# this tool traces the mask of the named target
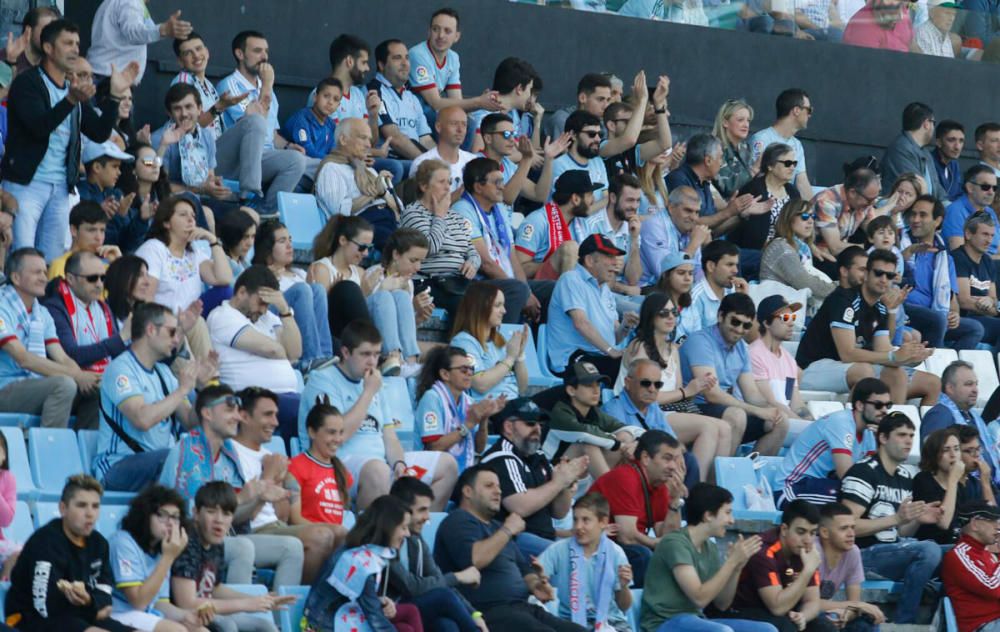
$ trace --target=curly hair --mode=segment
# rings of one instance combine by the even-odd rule
[[[174,506],[179,509],[181,518],[181,527],[187,527],[187,502],[176,490],[156,484],[147,487],[131,501],[128,511],[121,521],[121,529],[130,534],[143,551],[153,556],[160,552],[160,542],[154,543],[150,527],[150,518],[164,506]]]

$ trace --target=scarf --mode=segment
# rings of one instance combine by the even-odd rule
[[[390,548],[374,545],[365,545],[346,551],[341,555],[326,582],[349,601],[339,608],[334,617],[334,632],[357,632],[371,630],[366,617],[356,600],[364,591],[366,583],[369,577],[383,571],[395,556],[395,552]]]
[[[90,308],[83,305],[72,293],[66,281],[58,281],[57,290],[67,311],[72,327],[74,338],[79,342],[81,332],[91,339],[83,341],[88,344],[98,343],[106,338],[110,338],[113,334],[112,318],[109,307],[101,301],[94,302],[103,309],[107,333],[107,337],[102,337],[98,332]],[[110,361],[110,357],[104,357],[84,369],[98,373],[102,375]],[[78,306],[82,307],[87,316],[87,323],[77,316]]]
[[[200,429],[194,429],[173,448],[179,451],[173,487],[179,491],[184,498],[193,499],[197,491],[203,485],[214,480],[219,480],[208,439]],[[220,452],[219,461],[227,457],[235,468],[241,484],[232,486],[238,488],[242,487],[243,476],[238,466],[240,457],[232,450],[231,444],[228,440],[223,443]]]
[[[803,265],[807,264],[811,265],[813,260],[811,249],[807,243],[798,237],[793,237],[797,250],[798,255]]]
[[[613,597],[613,592],[617,574],[611,554],[611,543],[606,533],[601,533],[599,547],[595,553],[597,572],[596,580],[592,575],[590,586],[583,586],[581,570],[586,561],[582,548],[574,538],[569,538],[569,562],[570,566],[569,581],[570,598],[569,603],[573,623],[587,628],[587,597],[595,607],[594,632],[612,628],[606,624]]]
[[[470,203],[478,214],[483,225],[482,238],[495,263],[501,267],[510,277],[514,277],[510,257],[511,244],[503,212],[498,208],[499,204],[488,211],[483,210],[473,196],[467,191],[462,194],[462,199]],[[492,225],[494,231],[489,230]],[[495,237],[492,232],[496,233]]]
[[[439,380],[435,382],[432,387],[444,404],[444,416],[442,428],[442,434],[447,434],[456,430],[465,422],[472,400],[467,394],[463,392],[456,403],[447,386]],[[469,432],[465,438],[460,440],[447,450],[457,459],[460,471],[464,470],[466,466],[471,465],[471,456],[475,454],[473,433]]]
[[[918,256],[933,256],[932,307],[935,311],[949,312],[951,307],[952,288],[950,270],[951,263],[948,249],[938,233],[934,234],[933,246],[938,249],[938,253],[926,253],[914,254],[904,262],[914,267]],[[908,229],[902,233],[900,240],[900,251],[904,250],[912,244],[913,240]]]
[[[196,126],[192,132],[183,136],[178,143],[178,150],[180,155],[181,173],[181,178],[184,184],[190,187],[198,187],[204,184],[208,177],[211,168],[208,162],[207,152],[199,140],[200,128]]]
[[[349,158],[335,150],[324,157],[313,178],[314,182],[318,179],[318,175],[325,165],[329,163],[352,166],[354,173],[355,183],[362,194],[374,197],[379,197],[384,196],[387,190],[384,181],[372,170],[366,167],[359,169],[354,166]]]
[[[939,404],[945,406],[951,413],[956,424],[963,425],[970,425],[968,421],[971,417],[972,423],[978,430],[982,446],[982,453],[989,463],[991,469],[994,482],[1000,485],[1000,475],[997,470],[998,462],[997,456],[1000,452],[1000,422],[995,421],[987,425],[980,414],[971,409],[967,410],[968,418],[964,415],[955,402],[942,392],[939,397]],[[987,484],[987,480],[982,483]]]
[[[549,248],[543,257],[543,261],[547,260],[563,243],[572,239],[570,229],[564,218],[561,210],[558,205],[553,202],[549,202],[545,204],[544,210],[547,218],[547,223],[549,230]]]

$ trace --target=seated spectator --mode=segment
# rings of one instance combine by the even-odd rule
[[[982,414],[976,410],[978,399],[978,378],[973,365],[963,360],[958,360],[949,364],[941,374],[942,392],[936,405],[926,412],[921,424],[920,440],[924,440],[935,431],[948,428],[953,426],[968,427],[976,431],[983,446],[994,446],[995,430],[984,421]],[[995,449],[988,447],[984,452],[984,461],[988,475],[984,480],[991,480],[990,473],[996,474],[1000,468],[1000,459]],[[981,467],[969,468],[970,472]]]
[[[902,115],[902,131],[886,149],[882,162],[883,192],[888,191],[890,186],[897,181],[900,175],[910,173],[922,176],[927,193],[937,199],[944,199],[945,193],[937,176],[937,171],[932,165],[932,158],[925,148],[933,143],[936,120],[932,109],[924,103],[913,102],[905,106]],[[931,24],[933,24],[936,7],[931,7]]]
[[[102,375],[111,360],[124,352],[130,341],[130,322],[121,331],[107,304],[103,300],[106,264],[94,254],[83,251],[72,254],[66,264],[65,278],[54,281],[42,303],[53,320],[60,344],[70,358],[86,371]],[[99,390],[95,388],[88,393],[81,393],[77,396],[75,429],[98,429]]]
[[[309,411],[321,397],[342,412],[345,426],[344,443],[338,450],[341,459],[351,473],[354,483],[350,491],[359,509],[364,510],[377,497],[387,493],[392,479],[413,474],[433,487],[436,499],[435,511],[443,510],[449,498],[457,476],[457,463],[449,453],[422,451],[405,451],[396,434],[398,423],[381,393],[383,383],[381,374],[376,367],[383,337],[370,321],[358,320],[348,325],[341,334],[340,363],[310,372],[300,401],[298,437],[307,447],[309,437],[305,425]]]
[[[932,351],[919,342],[906,342],[894,351],[890,342],[890,309],[896,305],[886,305],[883,301],[896,274],[897,257],[889,251],[875,249],[868,258],[863,284],[857,289],[839,288],[829,295],[804,331],[795,360],[803,370],[801,388],[808,390],[821,390],[844,393],[865,377],[877,376],[890,387],[893,402],[902,403],[913,397],[921,397],[923,404],[934,404],[940,391],[940,381],[931,374],[909,369],[930,356]],[[902,298],[901,293],[892,298]]]
[[[265,499],[249,522],[252,535],[293,536],[301,541],[304,554],[302,569],[302,581],[308,584],[315,578],[323,562],[333,551],[337,542],[337,530],[302,519],[301,485],[291,472],[288,458],[282,454],[275,454],[268,448],[278,427],[278,395],[256,386],[238,391],[240,411],[239,429],[232,445],[239,460],[239,466],[245,480],[259,480],[289,492],[287,497],[277,501]]]
[[[961,453],[958,428],[953,427],[935,431],[927,436],[921,447],[920,472],[913,478],[913,500],[939,505],[942,510],[938,524],[920,524],[914,537],[920,540],[932,540],[944,545],[954,544],[958,538],[960,529],[956,509],[967,502],[982,498],[982,494],[972,495],[977,491],[981,491],[979,484],[970,489],[963,483],[968,479]]]
[[[983,498],[992,504],[996,503],[995,483],[992,474],[995,470],[991,467],[989,459],[984,457],[980,436],[975,427],[959,425],[957,429],[960,445],[960,455],[965,466],[966,476],[962,484],[969,490],[970,495]]]
[[[44,55],[40,37],[43,29],[51,22],[62,17],[57,6],[35,6],[25,13],[23,19],[23,28],[19,43],[23,48],[14,60],[8,55],[6,62],[14,68],[15,75],[40,65]]]
[[[819,569],[822,559],[816,537],[820,516],[816,507],[805,500],[797,500],[788,504],[782,513],[780,526],[765,532],[761,537],[761,549],[754,554],[741,572],[731,610],[721,612],[722,617],[746,618],[772,624],[781,632],[804,630],[808,632],[831,631],[837,628],[822,612],[820,606],[820,580]]]
[[[559,541],[546,549],[537,560],[537,564],[549,579],[555,589],[560,606],[558,613],[561,618],[583,626],[597,625],[597,629],[606,628],[620,632],[632,631],[625,614],[633,606],[630,586],[632,579],[632,569],[622,548],[611,540],[605,531],[609,523],[610,512],[607,500],[599,494],[586,494],[575,502],[573,509],[573,536]]]
[[[747,282],[739,276],[740,272],[742,254],[738,246],[727,240],[716,239],[705,244],[701,249],[701,266],[704,276],[691,290],[691,301],[692,320],[690,329],[685,329],[685,333],[689,336],[699,330],[713,327],[716,323],[720,304],[724,297],[734,293],[741,293],[745,294],[749,291]]]
[[[757,315],[760,337],[748,346],[753,373],[759,392],[770,405],[781,408],[790,420],[812,420],[812,416],[801,397],[798,381],[799,370],[792,355],[784,348],[783,343],[792,339],[797,312],[803,307],[801,303],[789,303],[782,295],[773,295],[762,300],[758,306]]]
[[[132,171],[125,171],[119,181],[121,189],[126,195],[133,194],[131,208],[123,209],[119,204],[119,213],[109,220],[106,229],[105,243],[116,246],[126,254],[134,253],[146,239],[152,218],[160,202],[168,199],[172,193],[167,171],[162,166],[162,161],[154,148],[147,144],[139,141],[129,151],[135,158]],[[196,223],[203,227],[207,227],[208,223],[204,208],[199,202],[196,208]]]
[[[257,228],[257,223],[247,213],[232,213],[221,218],[217,225],[217,233],[228,258],[234,281],[251,265],[247,258],[254,245]]]
[[[759,169],[751,158],[751,150],[748,140],[750,129],[754,116],[754,109],[742,99],[731,99],[724,102],[716,115],[712,135],[720,141],[723,149],[722,166],[715,180],[714,186],[723,199],[731,199],[739,189],[751,180]]]
[[[463,175],[467,164],[477,156],[461,149],[467,130],[467,121],[465,111],[459,106],[448,106],[438,111],[436,123],[434,125],[437,136],[437,144],[431,149],[417,156],[410,164],[409,177],[414,177],[421,163],[427,160],[435,160],[440,161],[448,165],[450,172],[450,190],[454,201],[463,184]],[[465,192],[471,192],[471,187],[465,186]]]
[[[175,560],[184,552],[188,543],[186,502],[175,490],[152,484],[129,502],[129,509],[121,521],[121,529],[112,536],[109,542],[111,568],[114,579],[111,618],[128,628],[147,631],[162,630],[173,632],[188,629],[204,631],[200,613],[175,606],[170,599],[170,570]]]
[[[253,265],[266,265],[277,278],[280,290],[289,307],[288,311],[278,313],[279,317],[291,313],[302,339],[302,354],[299,360],[300,366],[308,369],[328,361],[333,355],[331,331],[328,326],[328,306],[326,293],[320,284],[308,282],[306,274],[300,269],[293,267],[294,253],[291,236],[288,230],[280,221],[272,219],[264,222],[257,228],[254,246]]]
[[[997,301],[997,271],[996,262],[990,258],[989,250],[997,232],[997,221],[986,214],[978,212],[964,221],[964,242],[950,252],[955,268],[957,280],[957,300],[961,316],[970,318],[980,323],[985,330],[981,342],[992,346],[995,351],[1000,350],[1000,312]]]
[[[414,477],[403,477],[394,482],[391,491],[391,496],[398,499],[409,508],[410,521],[408,527],[409,535],[405,538],[396,558],[391,561],[389,567],[389,597],[396,601],[401,599],[418,607],[429,629],[480,630],[485,626],[482,616],[456,589],[461,585],[478,585],[481,580],[481,572],[474,564],[460,571],[443,573],[435,562],[430,547],[422,538],[422,529],[430,518],[430,506],[434,498],[431,488]]]
[[[889,215],[893,225],[898,231],[905,226],[905,218],[918,197],[927,193],[927,186],[924,177],[913,172],[906,172],[898,175],[890,187],[888,197],[883,197],[876,201],[876,206],[880,211],[890,207]],[[889,204],[895,199],[895,205]]]
[[[448,318],[452,321],[459,316],[458,306],[470,282],[477,274],[481,264],[481,259],[478,251],[471,242],[471,228],[463,216],[450,206],[450,171],[448,165],[438,160],[426,160],[418,169],[414,177],[419,197],[402,211],[400,227],[417,229],[427,237],[429,245],[428,254],[422,265],[418,278],[429,285],[434,304],[448,312]]]
[[[224,537],[231,529],[238,500],[232,486],[225,482],[217,481],[206,484],[199,489],[195,497],[192,527],[186,547],[173,563],[170,572],[170,589],[172,598],[178,607],[194,612],[211,611],[211,627],[222,632],[278,632],[273,622],[256,614],[260,612],[273,612],[295,601],[293,595],[279,596],[273,593],[253,597],[226,586],[226,568],[224,548]]]
[[[572,113],[566,120],[565,132],[571,134],[571,143],[565,154],[553,161],[553,183],[557,183],[564,172],[575,170],[583,170],[587,172],[591,181],[599,187],[593,189],[593,201],[588,208],[588,214],[594,213],[606,207],[607,201],[606,195],[609,182],[607,170],[601,157],[601,119],[587,112],[579,110]]]
[[[285,121],[280,130],[281,137],[302,147],[308,157],[321,160],[335,148],[335,124],[332,117],[339,107],[344,93],[342,84],[337,79],[328,77],[321,80],[315,88],[315,97],[311,106],[300,109]]]
[[[976,149],[980,159],[979,164],[988,167],[1000,178],[1000,123],[991,121],[981,124],[976,128],[974,136],[976,145]]]
[[[815,267],[814,262],[815,217],[808,201],[798,199],[791,201],[784,206],[775,224],[775,234],[765,246],[762,254],[760,268],[760,280],[776,280],[797,290],[810,289],[810,304],[819,305],[837,286],[826,274]]]
[[[0,287],[0,411],[40,415],[42,427],[66,427],[77,394],[88,398],[98,389],[102,375],[81,368],[66,352],[60,342],[54,320],[39,300],[45,296],[46,266],[42,253],[34,248],[23,248],[14,251],[8,264],[9,281]],[[94,423],[92,416],[84,422]]]
[[[308,163],[300,146],[279,136],[279,103],[273,88],[275,72],[269,61],[268,43],[264,35],[254,31],[242,31],[233,39],[231,51],[237,62],[236,70],[216,85],[218,93],[245,96],[222,111],[223,129],[235,127],[245,117],[250,116],[250,125],[253,129],[243,135],[261,143],[260,159],[244,160],[242,153],[243,139],[234,138],[233,143],[220,148],[219,160],[223,165],[221,173],[231,175],[239,169],[240,190],[240,204],[271,213],[277,212],[277,192],[294,190],[303,175]],[[266,196],[263,187],[267,182]]]
[[[944,0],[936,0],[928,3],[928,20],[914,28],[914,37],[910,48],[927,55],[932,55],[947,58],[956,58],[962,54],[962,37],[952,31],[959,9],[963,8],[961,4]]]
[[[817,548],[822,557],[818,570],[820,578],[820,610],[836,625],[842,625],[842,629],[851,632],[866,632],[885,622],[885,616],[878,606],[862,601],[862,584],[865,579],[860,550],[854,542],[856,519],[848,507],[836,502],[830,502],[821,506]],[[842,589],[844,593],[841,599],[834,598]]]
[[[618,346],[639,320],[636,312],[627,312],[619,323],[615,300],[609,285],[616,275],[617,259],[626,253],[605,237],[595,233],[586,238],[578,247],[578,265],[560,277],[553,293],[548,315],[550,340],[549,359],[554,371],[562,375],[574,360],[584,359],[592,363],[613,382],[617,379],[623,352]]]
[[[809,96],[803,89],[791,88],[781,92],[775,100],[775,122],[769,127],[756,132],[750,139],[751,155],[751,164],[756,162],[768,146],[775,143],[783,143],[793,148],[798,163],[795,167],[794,183],[803,199],[811,199],[812,191],[808,176],[805,153],[801,141],[795,136],[807,127],[814,110]]]
[[[815,40],[839,42],[843,36],[844,23],[841,19],[837,0],[811,0],[806,4],[795,9],[795,22],[797,27]]]
[[[857,46],[908,53],[912,49],[913,30],[908,7],[897,0],[868,0],[865,6],[852,16],[844,30],[843,42]]]
[[[865,569],[893,581],[902,581],[903,585],[893,623],[913,623],[917,620],[919,606],[926,583],[934,575],[941,559],[941,550],[937,542],[916,540],[911,538],[921,524],[938,524],[942,513],[940,505],[912,500],[912,472],[903,464],[910,454],[915,432],[914,423],[903,413],[895,412],[885,415],[879,423],[877,435],[878,451],[852,466],[843,478],[839,501],[848,507],[857,519],[856,533]]]
[[[845,166],[846,173],[844,182],[829,188],[819,193],[811,200],[818,240],[817,246],[822,261],[830,261],[851,244],[850,238],[877,214],[873,205],[879,194],[881,188],[879,176],[871,167],[853,168],[860,161],[856,161],[851,165]],[[871,156],[866,164],[877,165],[877,161]]]
[[[530,332],[526,326],[507,338],[499,331],[506,311],[504,294],[500,289],[487,283],[477,282],[468,286],[454,320],[453,335],[450,344],[463,350],[471,359],[472,371],[469,394],[474,399],[505,396],[510,400],[525,394],[528,388],[528,371],[525,360],[527,345],[532,344]]]
[[[965,147],[965,130],[961,123],[950,119],[940,121],[935,128],[935,141],[936,147],[931,153],[934,159],[933,163],[946,196],[948,202],[953,202],[963,195],[965,190],[963,177],[958,159]]]
[[[122,163],[134,161],[134,157],[121,149],[111,140],[103,143],[84,142],[81,159],[86,173],[86,180],[78,184],[78,191],[81,201],[95,202],[101,205],[102,210],[105,214],[105,221],[110,217],[117,215],[124,202],[124,209],[130,208],[131,198],[124,200],[122,191],[117,186],[120,178]]]
[[[524,200],[542,203],[546,202],[553,187],[553,166],[556,159],[567,150],[572,135],[565,133],[553,139],[547,139],[540,156],[534,148],[533,142],[527,135],[521,134],[517,123],[509,113],[493,113],[486,116],[481,122],[478,136],[483,138],[482,156],[495,160],[500,165],[504,181],[503,203],[509,207],[521,196]],[[542,160],[536,181],[529,178],[529,173],[535,170],[535,162]],[[516,163],[510,158],[520,153],[520,161]]]
[[[182,70],[171,80],[171,86],[180,83],[193,85],[199,94],[202,110],[198,117],[198,126],[211,130],[216,140],[220,140],[224,130],[223,126],[222,113],[248,96],[248,92],[224,93],[220,95],[207,77],[206,72],[211,56],[204,40],[199,33],[193,31],[184,39],[175,39],[172,45],[173,51]],[[244,117],[247,122],[240,121],[233,127],[225,130],[237,129],[241,131],[231,133],[226,142],[234,140],[239,141],[244,129],[251,125],[251,117]]]
[[[480,612],[490,628],[496,630],[532,629],[541,632],[581,632],[587,628],[551,615],[541,606],[527,601],[532,594],[543,603],[556,598],[555,590],[544,573],[539,572],[515,544],[514,539],[525,529],[525,520],[517,513],[508,513],[502,524],[497,517],[501,510],[501,483],[494,470],[477,466],[465,470],[457,486],[460,494],[459,507],[448,515],[438,528],[434,550],[435,560],[443,573],[458,573],[472,566],[481,572],[481,581],[477,584],[463,585],[458,590]]]
[[[696,267],[701,267],[702,247],[711,241],[711,231],[699,221],[699,199],[696,191],[692,187],[681,186],[675,188],[670,192],[665,209],[658,210],[643,220],[641,231],[641,262],[643,273],[640,281],[644,285],[651,285],[666,271],[662,267],[663,262],[673,255],[682,254]]]
[[[690,308],[692,304],[691,289],[694,284],[695,273],[693,260],[684,252],[664,256],[660,264],[661,273],[652,289],[656,292],[660,292],[669,296],[678,310],[677,323],[673,337],[675,342],[679,344],[683,343],[687,336],[701,328],[698,321],[698,315]]]
[[[731,426],[734,445],[755,441],[755,450],[764,455],[776,455],[783,445],[788,429],[788,416],[781,408],[772,406],[761,393],[752,371],[748,344],[743,339],[751,330],[756,312],[751,298],[745,294],[732,294],[722,299],[718,312],[716,324],[710,328],[702,329],[690,336],[680,349],[680,363],[683,379],[687,381],[714,376],[717,383],[694,396],[700,414],[724,420]]]
[[[600,155],[604,159],[608,176],[625,175],[635,176],[639,165],[672,150],[672,137],[667,108],[670,80],[666,75],[659,75],[654,89],[647,88],[645,71],[640,71],[633,81],[632,92],[626,100],[611,104],[601,116],[607,130],[607,139],[602,143]]]
[[[416,410],[416,429],[423,447],[429,450],[449,452],[456,460],[459,472],[475,464],[476,456],[486,449],[489,428],[488,419],[503,407],[508,396],[502,393],[497,399],[485,398],[476,403],[466,392],[471,389],[472,374],[475,369],[474,361],[463,349],[453,346],[433,348],[426,356],[416,389],[418,404]]]
[[[48,274],[50,280],[64,276],[66,263],[73,254],[83,252],[92,253],[102,259],[106,263],[110,263],[122,255],[117,245],[105,245],[105,234],[108,217],[98,203],[83,201],[74,206],[70,213],[70,231],[72,240],[70,250],[54,260],[49,266]]]
[[[130,329],[125,324],[137,304],[154,302],[154,289],[145,260],[135,255],[124,255],[107,267],[105,279],[105,292],[107,302],[117,326],[121,330]],[[185,311],[179,314],[185,316]]]
[[[1000,30],[997,21],[996,7],[987,2],[980,0],[968,0],[963,2],[961,7],[966,15],[962,30],[962,37],[977,39],[985,44],[992,43]]]
[[[976,213],[984,213],[990,216],[995,225],[999,222],[996,213],[992,207],[997,186],[997,176],[989,165],[979,164],[967,170],[964,175],[964,194],[946,208],[943,223],[941,229],[942,235],[947,241],[950,250],[960,247],[965,242],[964,227],[966,221]],[[988,245],[987,252],[991,258],[996,255],[1000,237],[995,236]]]
[[[177,11],[162,23],[156,25],[144,4],[136,0],[105,0],[98,8],[93,22],[91,38],[92,44],[88,52],[89,59],[95,68],[95,72],[106,77],[112,74],[114,67],[121,68],[131,63],[138,64],[138,72],[133,82],[136,86],[142,80],[146,66],[147,46],[165,38],[184,39],[193,31],[191,23],[180,18],[181,12]]]
[[[607,107],[612,101],[612,82],[609,76],[598,73],[588,73],[581,78],[577,85],[575,106],[562,108],[545,117],[543,126],[543,136],[554,140],[564,133],[567,119],[574,111],[584,111],[601,119]]]
[[[774,632],[774,626],[768,623],[748,620],[727,619],[723,621],[705,619],[704,608],[711,606],[719,610],[728,610],[735,595],[741,571],[762,547],[760,536],[741,537],[729,547],[728,556],[723,561],[716,543],[716,538],[722,538],[733,523],[732,510],[733,496],[727,489],[701,482],[691,489],[686,502],[688,518],[687,526],[665,536],[656,547],[647,572],[650,582],[644,591],[640,618],[642,629],[664,632],[668,630],[722,632]]]
[[[633,571],[634,587],[642,588],[653,551],[666,533],[680,527],[680,509],[687,494],[684,484],[684,448],[675,438],[662,430],[648,430],[640,436],[632,460],[621,464],[596,480],[588,491],[600,493],[609,501],[611,518],[618,528],[617,541],[625,551]]]
[[[780,472],[776,477],[775,501],[779,508],[792,501],[801,498],[819,505],[835,501],[839,492],[841,481],[853,464],[876,451],[875,429],[891,407],[889,387],[876,378],[866,378],[859,381],[852,389],[850,409],[829,414],[821,418],[822,423],[810,423],[794,441],[782,461]]]
[[[405,44],[396,38],[382,41],[375,49],[377,73],[367,86],[368,91],[376,91],[382,104],[378,117],[379,134],[389,146],[389,158],[400,163],[401,174],[410,173],[410,161],[426,151],[433,149],[435,144],[420,98],[411,89],[408,83],[411,68],[409,52]]]
[[[342,87],[342,98],[338,107],[331,117],[335,125],[349,118],[357,118],[367,121],[373,138],[378,138],[378,114],[381,107],[381,101],[376,91],[365,89],[364,78],[370,69],[370,48],[367,42],[356,36],[344,33],[339,35],[329,44],[329,58],[331,69],[330,78],[339,81]],[[307,100],[307,107],[312,107],[316,93],[312,93]],[[376,163],[385,162],[376,158]]]
[[[342,414],[330,404],[318,403],[311,408],[306,419],[306,427],[309,438],[309,447],[291,459],[287,469],[298,481],[301,492],[301,517],[303,521],[327,525],[341,542],[348,531],[343,527],[345,509],[349,512],[350,502],[349,492],[353,483],[353,477],[336,455],[343,442],[344,422]]]
[[[608,192],[608,205],[590,220],[592,233],[603,235],[625,253],[618,263],[619,272],[609,284],[614,295],[618,312],[622,314],[640,309],[642,303],[640,281],[642,273],[640,231],[643,220],[637,215],[642,192],[640,183],[636,177],[630,174],[619,174],[612,177]]]
[[[754,202],[753,196],[735,196],[728,200],[725,207],[718,209],[713,196],[711,182],[717,175],[722,165],[722,144],[718,139],[708,134],[700,133],[688,138],[684,164],[678,169],[671,171],[667,178],[667,186],[670,191],[680,187],[690,187],[699,194],[699,214],[704,225],[720,234],[726,232],[734,222],[734,217],[749,209]]]
[[[277,394],[280,406],[279,416],[287,431],[287,436],[294,436],[299,402],[297,377],[292,366],[302,354],[302,338],[289,307],[272,272],[264,266],[256,265],[248,268],[237,278],[233,296],[211,312],[207,321],[213,347],[219,355],[219,374],[222,382],[238,390],[252,386],[265,388]],[[269,310],[272,306],[278,314]]]
[[[961,526],[961,535],[955,547],[944,555],[941,568],[941,576],[945,593],[951,599],[959,632],[971,632],[981,629],[985,631],[995,629],[1000,619],[1000,607],[996,598],[1000,592],[994,582],[999,571],[996,554],[991,551],[997,544],[998,525],[1000,527],[1000,509],[983,501],[976,501],[962,506],[958,513]]]
[[[528,110],[528,104],[534,91],[534,83],[538,73],[528,61],[515,57],[507,57],[499,62],[494,73],[491,87],[497,96],[496,100],[501,107],[499,112],[508,119],[516,132],[510,137],[516,143],[521,136],[521,114]],[[484,153],[485,143],[485,135],[483,131],[483,124],[486,118],[491,115],[492,111],[482,108],[469,112],[467,137],[463,148],[474,153]]]

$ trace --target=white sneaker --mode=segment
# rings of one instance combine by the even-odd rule
[[[418,375],[422,369],[422,364],[417,362],[409,362],[401,366],[400,373],[399,373],[401,377],[406,378],[414,377]]]

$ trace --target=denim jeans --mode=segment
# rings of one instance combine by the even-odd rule
[[[415,315],[410,294],[404,290],[385,291],[380,289],[369,296],[367,300],[369,310],[375,324],[383,338],[383,351],[387,353],[393,351],[401,351],[405,358],[419,356],[420,350],[418,345]]]
[[[477,632],[479,628],[462,602],[458,598],[454,588],[436,588],[424,593],[405,600],[418,607],[421,612],[424,625],[426,630],[434,630],[440,632]]]
[[[553,541],[525,531],[518,534],[515,538],[515,543],[525,558],[529,560],[540,555],[545,549],[553,543]]]
[[[66,183],[56,184],[33,181],[26,185],[17,184],[9,181],[2,182],[2,188],[18,200],[19,210],[13,224],[13,243],[12,250],[28,247],[34,247],[40,250],[48,263],[62,255],[66,250],[69,227],[69,201]]]
[[[985,330],[981,342],[991,346],[994,354],[1000,351],[1000,317],[977,315],[970,315],[969,318],[981,324]]]
[[[691,614],[684,614],[668,619],[662,623],[656,632],[777,632],[776,628],[769,623],[738,619],[711,620]]]
[[[875,573],[890,580],[904,582],[893,623],[915,623],[924,586],[936,573],[941,561],[942,553],[941,546],[932,541],[919,541],[913,538],[900,538],[898,542],[872,545],[862,550],[862,561],[866,573]]]
[[[385,171],[391,173],[394,186],[399,184],[408,177],[409,168],[412,161],[408,161],[388,158],[376,158],[373,164],[373,169],[378,172]]]
[[[653,551],[643,544],[628,544],[621,545],[633,570],[633,588],[643,588],[647,569],[652,557]]]
[[[948,329],[947,322],[947,313],[940,311],[906,303],[905,308],[912,327],[921,332],[924,341],[931,347],[937,348],[946,347],[957,350],[974,350],[982,339],[985,332],[982,324],[973,318],[965,317],[961,318],[959,326],[954,329]]]
[[[295,284],[283,293],[288,304],[294,311],[294,319],[301,333],[303,353],[300,362],[304,363],[322,357],[329,357],[333,356],[331,335],[328,324],[327,295],[320,284],[308,284],[303,282]]]
[[[125,457],[110,467],[102,482],[105,488],[110,491],[118,491],[137,492],[141,490],[148,484],[157,481],[170,450],[165,449],[143,452]]]

